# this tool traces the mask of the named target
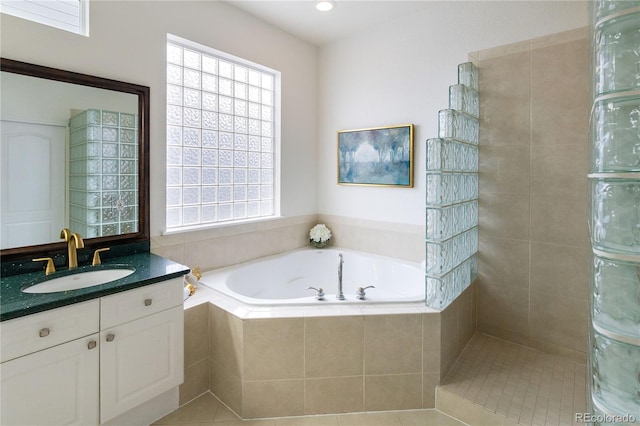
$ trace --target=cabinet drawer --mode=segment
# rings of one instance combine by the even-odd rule
[[[3,362],[73,340],[99,331],[99,300],[96,299],[23,317],[1,322],[0,326],[1,348],[0,361]]]
[[[100,318],[101,329],[105,329],[111,327],[165,310],[182,304],[183,300],[183,278],[177,278],[175,279],[104,297],[101,299]]]

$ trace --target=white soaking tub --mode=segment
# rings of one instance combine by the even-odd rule
[[[255,306],[296,305],[330,305],[424,303],[425,295],[425,274],[420,264],[397,259],[344,249],[309,249],[293,251],[203,273],[200,283],[248,305]],[[343,259],[342,270],[342,283],[345,300],[337,300],[339,260],[340,253]],[[366,295],[363,301],[356,297],[358,287],[375,286],[366,290]],[[314,289],[309,291],[308,287],[322,288],[325,294],[323,300],[316,300]]]

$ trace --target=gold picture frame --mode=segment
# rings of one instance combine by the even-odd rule
[[[350,130],[342,130],[337,132],[337,183],[343,185],[383,186],[413,188],[413,162],[414,128],[413,124],[398,125]]]

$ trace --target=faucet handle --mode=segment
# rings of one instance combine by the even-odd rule
[[[45,275],[49,275],[56,272],[55,266],[53,262],[53,259],[49,257],[44,257],[46,258],[39,258],[33,259],[31,260],[35,262],[38,261],[45,261],[47,262],[45,270]]]
[[[375,286],[371,285],[372,286],[367,286],[363,288],[364,287],[359,287],[356,292],[356,298],[360,300],[364,300],[366,295],[365,292],[365,290],[371,288],[375,288]]]
[[[309,286],[308,288],[307,286],[307,290],[314,290],[316,291],[315,298],[317,300],[324,300],[325,292],[324,294],[323,288],[317,288]]]
[[[202,274],[200,267],[196,266],[194,268],[193,266],[191,273],[195,276],[198,281],[200,281]]]
[[[96,266],[101,264],[102,262],[101,263],[100,253],[103,252],[108,251],[111,249],[109,248],[103,248],[95,250],[93,257],[92,264],[92,266]]]

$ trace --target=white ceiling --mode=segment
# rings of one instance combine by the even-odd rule
[[[415,11],[428,7],[429,0],[414,0],[410,1],[392,0],[381,1],[353,0],[336,0],[336,7],[330,12],[320,12],[315,9],[313,0],[226,0],[230,4],[303,40],[316,45],[324,45],[348,36],[361,30],[400,16],[410,14]]]

